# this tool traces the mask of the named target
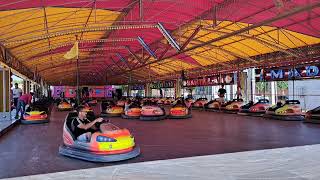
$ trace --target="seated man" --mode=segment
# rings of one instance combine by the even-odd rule
[[[109,131],[113,131],[114,130],[114,126],[112,124],[108,123],[99,124],[103,121],[103,118],[98,118],[92,121],[88,120],[86,116],[88,112],[84,111],[84,106],[79,106],[77,110],[78,112],[78,117],[73,120],[72,123],[72,130],[74,134],[80,142],[81,141],[86,142],[90,141],[92,133],[96,132],[99,130],[103,133],[105,133]]]

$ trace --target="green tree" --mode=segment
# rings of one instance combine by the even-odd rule
[[[280,90],[287,90],[288,88],[288,82],[284,81],[278,81],[277,84],[277,88]]]
[[[263,82],[256,82],[255,87],[256,85],[256,91],[257,89],[258,93],[263,93],[264,91],[264,89],[265,91],[267,87],[267,83]]]
[[[279,81],[277,82],[277,86],[278,90],[282,93],[280,94],[285,94],[285,91],[288,90],[288,82],[286,81]]]

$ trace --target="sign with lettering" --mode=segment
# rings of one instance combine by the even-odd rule
[[[150,84],[150,88],[153,89],[168,88],[174,88],[174,81],[161,81],[157,82],[154,82]]]
[[[236,74],[233,73],[229,74],[223,74],[214,76],[210,76],[193,79],[188,79],[182,82],[184,87],[201,86],[212,86],[224,84],[226,85],[229,84],[234,84],[235,82],[235,78]]]
[[[132,90],[144,90],[144,85],[142,84],[133,84],[135,85],[131,85],[130,88]]]
[[[53,87],[52,96],[53,98],[57,98],[61,97],[61,93],[64,93],[65,89],[65,87],[63,86],[55,86]]]
[[[114,86],[108,85],[103,87],[106,87],[104,89],[105,93],[105,97],[111,98],[112,97],[112,93],[116,90],[112,87]]]
[[[65,86],[65,97],[68,98],[75,98],[76,96],[76,87],[72,86]]]
[[[103,86],[91,86],[93,87],[89,87],[89,97],[97,98],[100,97],[105,97],[105,87]]]
[[[296,80],[306,79],[315,78],[320,78],[320,65],[305,65],[307,66],[302,66],[294,68],[284,68],[264,69],[255,69],[255,78],[256,82],[263,81],[275,81]]]

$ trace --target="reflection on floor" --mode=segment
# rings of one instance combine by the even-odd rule
[[[138,163],[86,169],[47,174],[14,178],[11,180],[22,180],[37,179],[41,180],[52,179],[64,179],[73,180],[84,179],[107,180],[160,180],[164,179],[169,180],[241,180],[254,180],[258,179],[269,180],[274,180],[278,179],[285,180],[304,180],[308,179],[313,180],[320,180],[320,145],[309,145],[304,146],[285,148],[242,152],[225,154],[193,157],[168,160],[164,160]]]
[[[134,164],[138,162],[173,159],[207,155],[221,154],[257,150],[307,145],[320,144],[320,125],[308,124],[297,122],[292,122],[278,121],[254,117],[238,116],[240,115],[208,112],[204,111],[192,111],[193,115],[192,119],[182,120],[165,120],[161,121],[147,122],[136,120],[129,120],[118,118],[112,118],[111,122],[120,127],[128,128],[134,135],[137,143],[141,149],[141,155],[136,158],[127,161],[112,163],[92,163],[58,155],[58,148],[62,141],[62,130],[64,119],[68,112],[59,112],[54,108],[50,117],[50,122],[45,124],[31,125],[20,125],[0,138],[0,178],[5,178],[39,174],[53,173],[57,172],[118,165],[123,164]],[[100,107],[96,105],[95,110],[96,114],[100,112]],[[236,162],[230,165],[235,166],[241,165],[241,162]],[[197,163],[194,167],[198,167]]]

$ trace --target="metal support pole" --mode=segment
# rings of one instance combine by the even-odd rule
[[[140,21],[143,21],[143,1],[141,0],[139,0],[139,9]]]
[[[80,79],[79,74],[79,58],[77,57],[76,67],[77,71],[76,79],[77,93],[77,100],[78,106],[80,103],[80,98],[79,83],[79,77]]]
[[[255,78],[254,80],[255,76],[254,73],[254,69],[250,69],[250,77],[251,81],[250,86],[251,84],[251,101],[255,102],[254,101],[255,87]]]
[[[76,87],[77,91],[76,93],[77,97],[77,104],[80,105],[80,95],[79,82],[80,84],[79,80],[80,82],[79,66],[79,55],[77,55],[76,66],[76,85],[77,89]],[[76,34],[76,41],[78,40],[78,36]]]
[[[2,95],[3,99],[2,104],[3,102],[2,107],[3,107],[0,111],[1,112],[6,112],[6,89],[7,83],[5,73],[6,69],[4,67],[1,73],[2,73],[2,80],[3,90],[2,94],[3,93]]]

